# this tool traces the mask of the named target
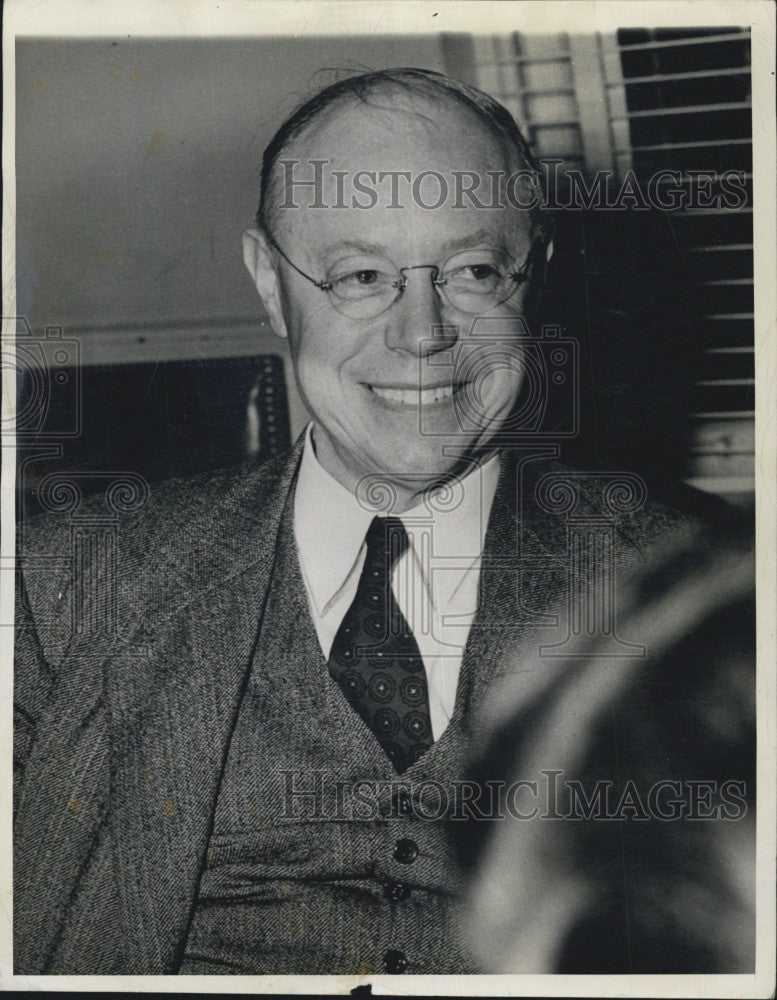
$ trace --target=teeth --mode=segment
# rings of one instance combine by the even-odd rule
[[[452,396],[454,387],[450,385],[422,390],[410,389],[399,389],[370,386],[371,390],[381,398],[406,405],[416,406],[427,405]]]

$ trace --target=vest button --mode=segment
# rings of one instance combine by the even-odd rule
[[[401,974],[405,972],[408,964],[406,956],[400,951],[391,949],[384,956],[384,963],[385,971],[390,974]]]
[[[401,839],[396,842],[393,855],[394,859],[401,864],[412,864],[416,859],[419,853],[419,849],[417,845],[413,840],[407,839]]]
[[[406,900],[411,894],[411,888],[403,883],[393,882],[389,881],[384,884],[384,896],[392,902],[400,902]]]

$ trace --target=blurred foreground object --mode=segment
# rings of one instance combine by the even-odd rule
[[[474,777],[482,790],[488,781],[499,781],[502,818],[490,821],[470,820],[459,829],[463,860],[471,875],[468,894],[471,943],[484,967],[496,973],[742,973],[754,970],[755,910],[755,652],[754,559],[750,539],[732,536],[724,546],[686,535],[664,551],[648,568],[617,589],[618,633],[623,639],[644,645],[646,656],[614,657],[600,637],[582,636],[563,660],[543,656],[536,641],[534,657],[516,657],[515,670],[495,692],[486,716]]]

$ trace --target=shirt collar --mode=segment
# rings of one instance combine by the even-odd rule
[[[321,465],[316,456],[312,440],[312,423],[307,426],[304,448],[298,475],[294,500],[294,529],[302,572],[318,613],[323,614],[328,604],[337,593],[352,569],[361,549],[368,528],[374,515],[360,504],[352,493],[335,480]]]
[[[428,499],[400,515],[410,534],[413,554],[435,609],[442,609],[447,605],[466,574],[479,562],[483,549],[487,524],[499,474],[499,462],[496,453],[459,480],[432,490]],[[302,573],[318,614],[323,615],[348,578],[359,556],[368,527],[375,515],[325,470],[316,457],[312,439],[312,424],[308,424],[294,498],[294,530]],[[431,580],[426,573],[421,548],[422,527],[434,524]]]
[[[431,579],[426,578],[425,560],[420,551],[419,536],[413,538],[413,554],[425,579],[427,590],[435,610],[443,612],[450,603],[466,575],[479,563],[482,556],[489,517],[500,473],[499,455],[495,453],[461,478],[432,490],[428,500],[401,515],[412,538],[412,519],[433,524],[431,543]]]

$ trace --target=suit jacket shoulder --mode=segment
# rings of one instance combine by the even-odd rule
[[[177,612],[252,564],[272,561],[281,510],[301,454],[298,446],[290,454],[264,463],[250,463],[202,475],[178,478],[135,492],[106,493],[75,505],[66,503],[20,527],[17,532],[17,571],[14,672],[14,769],[16,799],[41,717],[58,681],[67,673],[86,706],[102,684],[102,666],[117,648],[142,648]],[[141,674],[148,663],[140,654],[135,667]],[[65,490],[57,499],[69,499]]]
[[[296,469],[300,451],[299,445],[288,454],[263,463],[247,462],[239,466],[189,477],[181,477],[133,490],[111,490],[76,505],[64,505],[21,526],[18,533],[19,586],[22,610],[31,613],[43,652],[52,666],[60,662],[74,635],[87,629],[98,639],[106,614],[119,631],[126,632],[140,622],[146,626],[186,604],[195,592],[241,570],[251,562],[272,557],[279,513]]]

